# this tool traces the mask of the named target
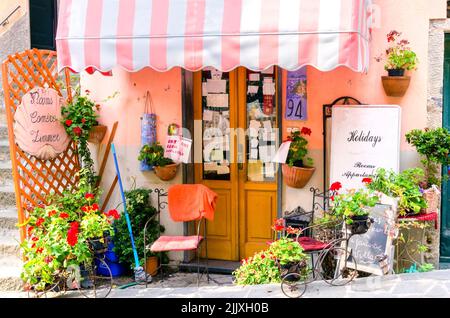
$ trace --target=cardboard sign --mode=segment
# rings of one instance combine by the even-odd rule
[[[61,118],[61,108],[63,104],[63,98],[58,95],[57,91],[51,88],[44,88],[36,87],[23,96],[21,104],[18,106],[14,116],[14,133],[15,139],[19,147],[24,151],[40,159],[46,160],[51,159],[56,157],[66,149],[70,141],[70,137],[68,136],[62,123],[60,122]]]
[[[288,72],[287,78],[286,89],[287,95],[286,93],[285,119],[290,120],[307,120],[307,90],[306,67],[304,67],[299,70]]]
[[[179,136],[167,136],[167,140],[165,149],[164,156],[171,159],[175,162],[179,162],[188,163],[190,158],[189,158],[192,142],[192,140],[190,139]]]
[[[362,179],[366,177],[372,177],[377,168],[391,169],[395,172],[399,172],[400,146],[401,110],[399,106],[391,105],[354,105],[350,106],[335,106],[332,111],[331,147],[330,168],[330,183],[340,181],[344,189],[357,189],[363,187]]]

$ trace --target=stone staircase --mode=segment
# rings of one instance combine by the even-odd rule
[[[16,225],[18,223],[17,210],[15,206],[15,198],[9,149],[5,109],[0,106],[0,291],[11,290],[21,290],[23,285],[20,278],[20,274],[22,267],[22,261],[20,256],[19,239],[20,241],[19,231]]]

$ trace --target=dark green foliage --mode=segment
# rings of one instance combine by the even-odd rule
[[[144,227],[146,222],[157,213],[157,209],[150,204],[150,195],[152,190],[140,188],[125,192],[127,204],[127,209],[132,227],[135,243],[141,267],[144,265]],[[116,232],[114,239],[114,251],[118,256],[120,262],[134,269],[134,258],[126,220],[123,212],[121,218],[114,223]],[[160,227],[161,234],[165,230],[163,226],[159,225],[157,217],[149,223],[147,228],[146,241],[147,245],[155,241],[159,235],[158,227]],[[147,250],[147,256],[160,256]],[[163,262],[167,262],[167,256],[165,252],[163,255]]]

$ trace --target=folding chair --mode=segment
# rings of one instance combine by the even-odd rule
[[[147,250],[156,253],[174,251],[183,251],[196,250],[197,264],[197,286],[199,286],[200,276],[200,255],[203,245],[205,249],[206,265],[202,275],[206,272],[208,284],[210,279],[209,275],[206,232],[206,219],[213,220],[215,206],[218,195],[205,186],[200,184],[181,184],[171,186],[166,194],[161,188],[154,191],[158,194],[158,213],[147,221],[144,228],[144,258],[146,259]],[[146,233],[148,224],[156,217],[160,223],[160,210],[168,205],[170,218],[175,222],[197,222],[196,231],[196,235],[180,236],[159,235],[159,238],[151,244],[147,245],[146,240]],[[160,262],[158,268],[161,272],[161,276],[163,280],[163,266],[170,266],[170,263],[166,264],[162,264],[162,257],[160,257]],[[196,195],[186,195],[181,198],[173,197],[184,192],[189,193],[193,193]],[[203,224],[203,235],[199,234]],[[161,198],[166,196],[168,197],[167,202]],[[189,207],[183,211],[183,205]]]

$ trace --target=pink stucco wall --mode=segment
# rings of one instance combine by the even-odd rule
[[[283,121],[283,137],[287,136],[286,127],[306,126],[312,128],[313,133],[310,139],[311,153],[318,167],[322,167],[322,105],[331,102],[339,96],[350,95],[368,104],[396,104],[402,106],[402,136],[411,129],[425,127],[427,122],[428,40],[429,19],[446,17],[446,0],[377,0],[373,2],[377,6],[376,17],[371,44],[371,62],[368,74],[359,74],[342,67],[327,73],[321,72],[311,67],[307,68],[308,82],[308,120],[303,122],[293,122]],[[129,73],[115,68],[113,77],[104,77],[98,74],[93,76],[83,75],[82,82],[83,86],[90,89],[94,97],[100,100],[116,91],[120,92],[119,96],[105,103],[102,108],[100,122],[112,127],[113,121],[120,121],[116,137],[120,159],[123,166],[126,186],[131,186],[134,177],[138,186],[153,186],[161,182],[151,173],[143,173],[139,171],[137,157],[140,144],[140,117],[143,111],[145,91],[149,89],[152,94],[155,110],[158,115],[158,138],[164,145],[167,125],[173,122],[181,124],[181,69],[175,69],[161,74],[148,68],[136,73]],[[412,78],[410,87],[404,98],[393,98],[385,96],[380,77],[385,74],[383,63],[376,62],[373,57],[384,52],[387,45],[385,35],[392,29],[402,32],[418,55],[420,62],[418,70],[409,74]],[[297,190],[283,186],[283,209],[290,209],[300,205],[309,209],[311,196],[308,190]],[[401,158],[403,167],[414,165],[418,162],[416,153],[403,139],[401,146]],[[104,183],[105,192],[114,173],[110,160],[105,174],[109,174]],[[308,186],[320,186],[322,173],[319,168]],[[181,228],[168,226],[168,232],[182,233]],[[182,182],[180,172],[174,182]],[[117,203],[117,192],[112,202]],[[284,71],[284,82],[287,75]],[[101,147],[96,150],[102,151]]]

